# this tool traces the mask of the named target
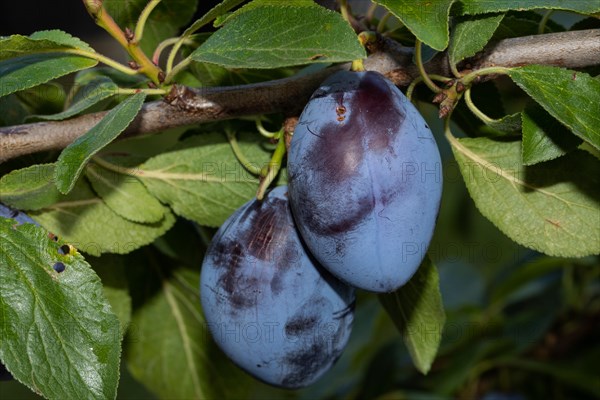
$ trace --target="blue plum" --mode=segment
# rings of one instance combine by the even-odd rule
[[[376,72],[354,72],[342,71],[331,76],[315,91],[300,117],[291,141],[288,157],[289,191],[291,208],[298,228],[309,250],[322,265],[340,279],[356,287],[375,292],[391,292],[406,283],[418,268],[430,243],[439,209],[442,189],[441,161],[436,143],[429,128],[417,110],[393,84]]]
[[[36,222],[23,212],[12,208],[7,206],[0,202],[0,217],[14,219],[18,224],[29,223],[38,225]]]
[[[201,302],[209,329],[218,346],[240,367],[255,377],[272,385],[288,388],[298,388],[311,384],[330,368],[341,354],[348,340],[353,320],[355,299],[354,289],[342,283],[317,264],[306,251],[295,228],[287,197],[287,187],[282,186],[271,190],[262,201],[254,200],[247,203],[234,213],[216,233],[203,261],[200,284]]]

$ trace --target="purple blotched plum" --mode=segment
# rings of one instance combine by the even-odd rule
[[[427,124],[417,110],[393,84],[377,72],[352,72],[342,71],[331,76],[314,93],[302,113],[293,135],[288,156],[289,190],[291,208],[298,228],[309,250],[321,264],[333,274],[348,284],[373,292],[392,292],[408,281],[421,263],[431,240],[439,208],[442,189],[441,161],[437,145]]]
[[[200,289],[202,306],[209,329],[218,346],[240,367],[255,377],[272,385],[288,388],[297,388],[309,385],[330,369],[341,354],[348,340],[353,320],[355,300],[354,289],[336,279],[324,269],[307,253],[294,225],[287,197],[287,187],[281,186],[270,191],[263,201],[253,200],[241,207],[223,224],[214,237],[202,264]]]

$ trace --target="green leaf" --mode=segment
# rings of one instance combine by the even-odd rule
[[[55,180],[59,191],[66,194],[72,189],[75,184],[85,165],[92,156],[116,138],[120,133],[124,131],[133,120],[140,110],[144,102],[146,95],[143,93],[137,93],[124,101],[108,112],[99,123],[64,149],[58,158],[55,169]]]
[[[506,115],[505,109],[501,94],[494,82],[488,81],[471,88],[469,92],[464,94],[466,100],[469,94],[473,102],[479,110],[483,112],[488,118],[480,118],[478,119],[486,125],[479,130],[487,136],[493,137],[502,136],[507,136],[507,134],[521,135],[521,112]],[[466,125],[465,131],[471,131],[478,128]],[[459,104],[457,110],[465,109]]]
[[[131,325],[136,327],[126,342],[125,357],[129,370],[135,378],[144,384],[161,398],[202,399],[241,398],[245,378],[237,369],[232,368],[212,341],[201,309],[198,286],[200,272],[182,268],[163,270],[158,267],[150,268],[145,266],[136,270],[137,275],[129,279],[138,284],[133,289],[135,303],[140,305],[134,311]],[[237,395],[233,397],[230,391],[238,391]]]
[[[49,41],[68,47],[94,52],[94,49],[88,44],[80,39],[60,30],[47,30],[43,31],[39,31],[32,33],[29,37],[30,39],[38,41],[45,40]]]
[[[36,32],[28,37],[20,35],[12,35],[8,37],[0,37],[0,61],[32,54],[43,52],[59,51],[67,49],[79,49],[93,52],[94,50],[86,43],[64,32],[56,30],[50,31],[42,31]]]
[[[152,194],[162,202],[170,205],[175,213],[205,226],[219,226],[237,209],[255,195],[258,186],[258,179],[245,170],[235,157],[224,135],[219,133],[210,133],[191,137],[169,151],[152,158],[145,163],[131,170],[132,174],[140,179]],[[238,135],[238,140],[243,152],[249,160],[259,166],[266,165],[270,157],[269,153],[260,147],[261,138],[258,134],[245,133]]]
[[[103,150],[101,155],[94,157],[94,162],[101,162],[100,156],[111,162],[115,162],[117,169],[123,167],[135,167],[152,157],[162,153],[179,143],[179,139],[188,129],[186,126],[179,128],[174,128],[158,134],[135,136],[112,142]]]
[[[100,257],[88,257],[87,260],[100,278],[102,283],[103,292],[109,303],[113,312],[119,318],[121,336],[123,336],[130,324],[132,312],[132,305],[126,273],[126,257],[109,254],[106,254]]]
[[[189,36],[216,18],[227,13],[227,12],[245,1],[246,0],[225,0],[215,6],[204,15],[193,23],[192,25],[185,30],[182,36],[187,37]]]
[[[81,250],[89,254],[97,256],[103,253],[110,253],[125,254],[150,243],[163,234],[173,225],[175,218],[165,206],[164,217],[161,221],[150,224],[135,223],[127,220],[112,211],[91,189],[85,181],[79,181],[70,194],[62,197],[59,202],[48,207],[30,213],[31,217],[47,229],[63,238]]]
[[[379,299],[400,332],[406,345],[416,368],[424,374],[428,373],[437,353],[442,336],[442,332],[446,319],[439,287],[439,276],[436,268],[427,255],[415,274],[408,283],[393,293],[379,295]]]
[[[273,68],[322,62],[343,62],[365,57],[365,52],[354,32],[341,15],[318,6],[311,1],[288,3],[261,2],[251,3],[240,12],[228,19],[226,24],[203,43],[191,56],[194,61],[213,63],[229,68]]]
[[[460,0],[459,6],[460,11],[464,14],[478,14],[503,11],[514,10],[520,11],[538,9],[558,9],[578,12],[583,13],[591,13],[600,12],[600,4],[596,1],[566,0],[540,0],[536,1],[518,0],[496,0],[492,1],[470,0]]]
[[[464,59],[474,55],[486,45],[493,35],[503,18],[504,14],[496,15],[472,16],[458,18],[453,30],[450,40],[448,52],[450,63],[455,65]]]
[[[12,220],[0,218],[0,237],[2,245],[0,277],[0,358],[16,379],[47,398],[110,399],[115,398],[119,375],[120,342],[119,323],[102,292],[102,287],[99,279],[80,254],[62,255],[57,251],[62,243],[54,242],[43,228],[30,224],[14,226]],[[58,261],[66,267],[60,274],[52,268]]]
[[[108,98],[118,93],[118,87],[113,81],[106,77],[98,77],[77,92],[70,107],[65,111],[51,115],[32,115],[26,119],[41,120],[48,120],[57,121],[67,119],[77,115],[85,111],[91,107]]]
[[[0,178],[0,201],[13,207],[24,210],[37,210],[51,205],[57,202],[62,198],[62,194],[58,190],[54,182],[54,164],[43,164],[41,165],[35,165],[25,168],[13,171],[5,175]]]
[[[600,150],[600,114],[597,109],[600,102],[600,81],[585,73],[555,67],[536,65],[532,65],[509,70],[509,75],[518,85],[556,119],[571,129],[573,133],[591,144]]]
[[[187,24],[193,16],[195,12],[197,4],[197,0],[162,0],[160,4],[156,7],[150,15],[146,23],[144,33],[140,45],[143,51],[147,54],[151,54],[160,42],[166,39],[177,35],[179,29]],[[127,27],[134,31],[138,18],[140,14],[149,1],[147,0],[104,0],[103,3],[106,9],[123,29]]]
[[[198,86],[229,86],[268,81],[274,79],[289,77],[291,75],[289,69],[277,69],[273,70],[257,69],[227,69],[215,64],[193,62],[190,68],[195,78],[200,82]]]
[[[122,217],[134,222],[149,223],[159,222],[164,216],[165,208],[156,198],[152,196],[141,182],[137,178],[117,173],[103,168],[91,162],[86,169],[86,175],[94,190],[102,199],[111,210]]]
[[[522,159],[524,165],[532,165],[537,163],[554,159],[559,157],[576,148],[582,141],[540,107],[528,107],[522,114],[522,125],[523,129],[522,146]]]
[[[0,62],[0,96],[4,96],[22,90],[27,89],[79,70],[89,68],[95,66],[97,62],[88,58],[77,56],[58,53],[42,53],[23,56],[18,58],[11,59]]]
[[[495,141],[487,138],[465,139],[451,138],[452,148],[469,192],[480,212],[515,242],[552,256],[577,257],[600,253],[600,226],[597,222],[600,199],[600,162],[585,151],[574,151],[558,159],[537,165],[525,167],[521,164],[520,142]]]
[[[437,50],[444,50],[448,45],[449,40],[448,23],[450,8],[454,0],[374,0],[374,2],[383,6],[404,23],[413,34],[422,42]]]
[[[498,119],[494,119],[485,121],[485,123],[488,127],[493,129],[502,133],[502,135],[509,133],[517,132],[521,130],[522,126],[521,121],[521,113],[517,113],[513,114],[510,114]]]
[[[65,54],[65,50],[79,49],[94,52],[89,46],[80,40],[60,31],[44,31],[35,33],[29,37],[15,35],[0,39],[0,97],[22,90],[30,88],[67,74],[95,66],[97,61],[77,55]]]

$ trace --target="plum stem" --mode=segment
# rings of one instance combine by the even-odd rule
[[[72,54],[77,55],[88,58],[93,59],[125,74],[130,75],[134,75],[139,74],[139,70],[133,69],[118,62],[110,58],[95,52],[79,49],[66,49],[59,51],[62,53]]]
[[[350,15],[349,6],[347,2],[347,0],[341,0],[339,1],[340,5],[340,10],[343,17],[351,26],[351,19]]]
[[[423,78],[420,76],[413,80],[407,89],[406,95],[409,100],[412,101],[412,96],[417,84],[423,82]],[[445,83],[453,79],[441,75],[431,74],[429,74],[430,79],[436,80]]]
[[[161,69],[152,62],[146,55],[139,46],[135,33],[128,31],[130,30],[123,31],[108,12],[102,2],[83,1],[88,11],[95,21],[97,25],[104,29],[108,33],[126,50],[133,60],[139,67],[135,73],[141,73],[150,78],[155,85],[161,85],[163,73]],[[143,19],[141,29],[145,23]],[[153,7],[148,10],[152,11]]]
[[[284,128],[278,134],[279,141],[271,159],[266,167],[261,172],[261,177],[256,196],[258,200],[263,200],[266,190],[274,180],[280,171],[283,159],[286,153],[286,147],[284,137]]]
[[[261,175],[261,168],[257,166],[249,160],[243,153],[237,141],[236,135],[234,131],[229,128],[225,130],[229,143],[235,156],[245,169],[249,171],[252,175]]]
[[[489,68],[484,68],[476,70],[462,77],[461,81],[465,87],[470,87],[473,82],[480,76],[496,74],[502,74],[506,75],[510,72],[510,68],[504,67],[487,67]]]
[[[470,88],[465,91],[464,96],[465,101],[468,107],[473,114],[483,122],[486,124],[497,122],[501,122],[488,116],[483,112],[473,103],[471,95],[471,90]]]
[[[451,71],[453,75],[457,78],[461,78],[462,76],[462,74],[458,71],[457,66],[456,64],[450,62],[449,65]]]
[[[280,133],[281,132],[271,132],[264,128],[262,121],[260,117],[255,120],[257,131],[263,136],[269,139],[273,139],[277,137]]]
[[[154,52],[152,57],[152,61],[157,65],[159,64],[159,61],[163,51],[168,47],[174,45],[180,41],[180,37],[173,37],[163,40],[157,47]],[[196,44],[193,37],[188,37],[183,40],[183,44],[190,45]]]
[[[555,12],[551,9],[545,12],[542,18],[539,23],[538,30],[538,34],[541,34],[545,33],[546,28],[547,24],[550,19],[551,15]]]
[[[443,90],[437,86],[428,76],[423,65],[421,48],[422,44],[420,40],[417,39],[415,43],[415,61],[419,71],[421,77],[422,77],[423,81],[427,86],[431,90],[436,93],[439,93]]]
[[[379,4],[373,3],[369,6],[369,8],[366,14],[365,19],[370,28],[371,25],[372,27],[373,19],[374,19],[376,10]]]
[[[140,42],[143,36],[145,26],[147,21],[149,17],[152,12],[161,1],[162,0],[151,0],[146,6],[141,13],[138,19],[137,24],[135,28],[135,34],[134,39],[136,43]]]
[[[448,116],[449,117],[444,120],[444,134],[449,143],[454,147],[454,145],[459,142],[458,141],[456,137],[452,133],[450,125],[452,110],[451,110],[448,115]]]
[[[392,15],[390,12],[387,12],[381,19],[378,24],[376,30],[379,33],[383,33],[385,30],[387,22]]]
[[[171,68],[168,64],[167,69],[168,72],[169,70],[165,79],[165,84],[169,84],[175,78],[177,74],[189,66],[192,62],[192,60],[191,55],[179,62],[176,66]]]
[[[153,54],[152,58],[153,64],[154,62],[157,66],[159,63],[160,57],[162,53],[166,48],[175,44],[179,39],[179,37],[172,37],[174,38],[169,38],[162,41],[156,48]]]

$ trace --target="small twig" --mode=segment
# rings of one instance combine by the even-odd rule
[[[371,28],[372,24],[378,4],[374,3],[372,3],[369,7],[369,8],[366,14],[365,19],[367,23]]]
[[[412,82],[407,89],[406,94],[407,98],[412,101],[412,95],[417,84],[423,82],[423,78],[420,76],[416,78]],[[429,76],[432,80],[436,80],[440,82],[441,82],[445,83],[453,79],[451,79],[440,75],[433,74],[429,74]]]
[[[231,148],[239,162],[243,165],[246,170],[252,174],[257,176],[261,174],[261,167],[257,166],[249,160],[244,154],[240,147],[236,137],[236,133],[230,129],[226,129],[226,135],[230,144]]]
[[[498,122],[498,120],[495,120],[488,116],[475,105],[472,100],[471,95],[471,90],[469,87],[464,94],[465,102],[472,113],[483,122],[486,124],[489,124],[494,122]]]
[[[129,54],[140,68],[137,71],[147,76],[156,84],[162,83],[160,77],[163,72],[153,63],[140,48],[134,33],[132,38],[121,29],[112,17],[101,3],[88,0],[84,0],[87,10],[94,19],[97,25],[101,27],[111,35]]]
[[[421,41],[417,39],[415,43],[415,61],[420,73],[420,75],[423,81],[429,89],[436,93],[439,93],[443,90],[437,86],[429,77],[424,67],[422,60],[421,49],[422,45]]]
[[[392,15],[390,12],[387,12],[381,19],[378,24],[376,30],[378,33],[382,33],[386,30],[385,29],[387,22]]]
[[[547,24],[550,19],[551,15],[553,14],[554,10],[550,9],[545,12],[543,17],[540,22],[538,28],[538,34],[542,34],[545,33],[546,27]]]
[[[283,128],[278,135],[278,141],[277,146],[266,168],[261,171],[260,181],[256,196],[258,200],[262,200],[266,191],[277,176],[283,163],[283,159],[286,153],[286,146]]]
[[[149,17],[152,12],[161,1],[162,0],[151,0],[142,11],[139,17],[135,30],[135,42],[138,43],[141,41],[143,36],[145,25]]]

